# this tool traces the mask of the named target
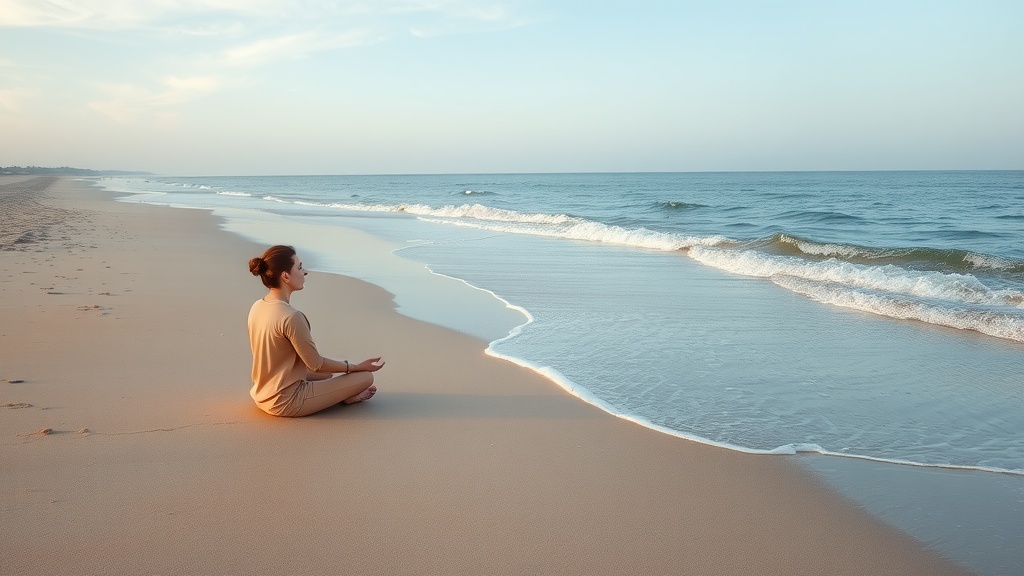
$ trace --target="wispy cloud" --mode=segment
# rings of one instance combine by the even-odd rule
[[[277,61],[301,58],[316,52],[359,46],[368,43],[372,36],[365,30],[350,30],[349,31],[328,33],[316,31],[310,31],[259,40],[246,45],[228,49],[223,54],[224,63],[234,66],[255,66]]]
[[[275,13],[283,3],[266,0],[148,0],[144,1],[132,0],[44,0],[0,0],[0,26],[13,27],[44,27],[111,30],[135,28],[147,28],[162,21],[168,24],[181,17],[203,15],[220,15],[257,18]]]
[[[103,96],[86,103],[90,108],[120,123],[151,121],[174,117],[172,108],[241,82],[239,70],[256,68],[277,62],[302,59],[321,53],[363,46],[405,34],[423,37],[495,30],[524,25],[525,20],[509,5],[485,0],[338,0],[331,2],[305,0],[0,0],[0,28],[42,28],[86,34],[69,34],[77,41],[116,42],[139,48],[127,57],[137,70],[175,70],[159,81],[126,78],[126,67],[108,71],[99,62],[91,76],[102,80],[106,74],[118,80],[102,85]],[[0,106],[9,111],[17,108],[19,99],[8,89]],[[15,65],[0,58],[0,68]]]
[[[219,86],[218,82],[215,78],[207,77],[177,78],[172,76],[165,79],[165,84],[174,91],[181,92],[211,92],[217,90]]]
[[[199,93],[217,91],[220,83],[212,77],[194,77],[188,78],[168,77],[163,82],[162,89],[158,91],[134,84],[105,84],[100,86],[107,98],[87,103],[91,109],[110,118],[119,123],[125,124],[146,121],[152,122],[156,125],[168,125],[166,119],[173,116],[167,109],[174,106],[186,103],[196,98]]]
[[[77,29],[117,30],[132,29],[175,31],[182,34],[209,36],[239,34],[242,22],[285,24],[309,24],[319,26],[342,25],[350,28],[355,21],[384,25],[395,15],[418,15],[425,18],[452,22],[520,25],[524,22],[508,4],[479,0],[352,0],[323,3],[299,0],[0,0],[0,27],[43,27]],[[200,25],[182,26],[181,20],[209,19]]]
[[[314,2],[301,0],[0,0],[0,27],[23,27],[140,32],[162,38],[200,37],[221,39],[240,44],[225,50],[227,63],[250,64],[302,56],[313,52],[357,46],[366,43],[371,35],[366,30],[376,30],[378,39],[403,31],[422,37],[459,33],[490,31],[523,26],[530,22],[507,4],[484,0],[397,0]],[[258,36],[268,28],[290,30],[288,35],[267,38]]]
[[[20,114],[23,109],[23,103],[27,101],[32,95],[32,91],[21,89],[0,89],[0,114]]]
[[[144,110],[149,108],[143,104],[152,98],[152,94],[148,89],[134,85],[127,84],[123,85],[102,85],[101,89],[107,94],[107,99],[87,103],[90,108],[110,118],[119,123],[125,124],[134,122]]]
[[[410,2],[404,7],[405,11],[419,14],[424,17],[408,27],[408,32],[414,36],[422,38],[456,34],[491,32],[529,25],[530,21],[514,10],[503,4],[460,0],[436,1]]]
[[[65,0],[34,1],[30,0],[0,0],[0,26],[15,27],[97,28],[121,28],[137,24],[149,19],[155,15],[164,13],[168,8],[168,2],[136,3],[117,1],[99,1],[88,4]]]

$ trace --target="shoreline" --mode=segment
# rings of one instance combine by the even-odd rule
[[[480,340],[400,315],[385,290],[352,278],[315,272],[295,305],[308,314],[322,352],[353,357],[383,354],[389,365],[378,375],[380,395],[364,405],[334,409],[300,420],[275,419],[258,412],[247,395],[248,351],[244,336],[244,311],[264,290],[242,267],[261,248],[218,229],[215,217],[194,211],[112,202],[112,194],[59,179],[39,203],[82,218],[66,233],[33,243],[31,251],[1,251],[12,323],[25,331],[2,330],[4,369],[0,400],[8,405],[2,425],[3,502],[6,547],[0,559],[15,573],[109,572],[384,573],[664,573],[861,574],[865,573],[952,574],[964,573],[909,537],[875,519],[790,462],[732,452],[671,437],[612,416],[572,396],[532,371],[486,355]],[[133,557],[108,557],[99,543],[124,539]],[[0,199],[10,194],[10,180],[0,179]],[[46,362],[55,349],[61,351],[62,363]]]

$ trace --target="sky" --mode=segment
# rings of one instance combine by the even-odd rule
[[[827,170],[1024,169],[1024,3],[1019,0],[807,0],[632,0],[614,1],[336,0],[0,0],[0,166],[65,166],[189,175]]]

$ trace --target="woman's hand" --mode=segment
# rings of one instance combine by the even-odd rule
[[[385,363],[381,359],[380,357],[375,357],[363,361],[350,367],[351,372],[363,371],[370,372],[375,372],[383,367]]]

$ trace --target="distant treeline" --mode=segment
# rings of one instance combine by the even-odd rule
[[[25,167],[13,166],[7,167],[0,167],[0,175],[58,175],[91,176],[130,175],[149,174],[149,172],[135,171],[101,170],[97,170],[67,167],[45,167],[29,166]]]

